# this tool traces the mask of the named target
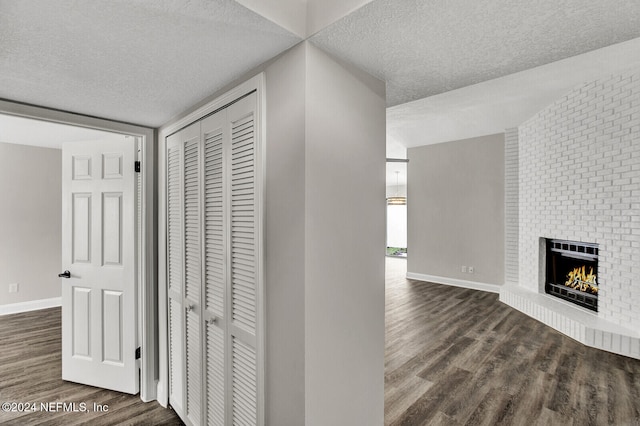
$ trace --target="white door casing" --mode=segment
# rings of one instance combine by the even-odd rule
[[[62,269],[70,271],[70,279],[62,279],[62,379],[133,394],[139,392],[139,363],[134,355],[137,346],[136,243],[136,206],[134,166],[136,146],[132,140],[64,144],[62,152],[62,195],[63,199],[62,248]]]

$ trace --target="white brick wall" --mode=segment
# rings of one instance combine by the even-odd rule
[[[518,284],[519,264],[518,266],[519,222],[518,199],[519,188],[518,173],[518,128],[513,128],[505,130],[505,257],[505,284]]]
[[[601,290],[599,294],[599,317],[632,329],[640,329],[640,70],[628,74],[609,77],[580,86],[540,112],[518,128],[518,213],[519,219],[518,250],[518,283],[531,291],[539,291],[539,241],[541,237],[600,243],[600,257],[598,280]]]

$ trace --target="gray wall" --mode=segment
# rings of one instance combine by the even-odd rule
[[[306,357],[306,425],[382,425],[384,417],[384,297],[386,120],[384,83],[337,62],[310,44],[307,55],[306,164],[306,242],[305,301]]]
[[[266,416],[268,425],[303,425],[305,417],[304,369],[305,343],[304,327],[305,239],[305,86],[306,56],[304,45],[300,44],[266,68],[267,111],[266,115],[267,137],[266,162],[266,300],[267,307],[266,372]]]
[[[0,143],[0,305],[52,298],[61,296],[60,280],[57,276],[61,266],[61,150],[3,143]],[[19,283],[19,293],[8,293],[8,283]]]
[[[492,135],[408,149],[409,166],[408,171],[408,272],[499,285],[504,284],[504,134]],[[475,272],[471,274],[461,272],[461,265],[474,266]]]

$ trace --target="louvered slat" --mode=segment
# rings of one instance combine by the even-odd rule
[[[224,425],[225,414],[224,371],[224,336],[220,328],[214,325],[207,325],[207,358],[206,362],[207,392],[207,422],[209,425],[220,426]]]
[[[182,313],[180,308],[180,304],[169,298],[169,355],[170,371],[169,382],[170,394],[177,401],[182,401],[183,394],[182,369],[182,342],[181,338],[182,332]]]
[[[256,355],[254,350],[237,339],[233,337],[232,342],[232,374],[233,378],[232,383],[233,408],[232,412],[234,425],[252,426],[256,424],[257,420],[256,367]]]
[[[199,301],[200,297],[201,277],[200,261],[199,194],[199,163],[198,140],[193,140],[186,143],[184,147],[184,205],[185,247],[186,297],[193,301]]]
[[[239,326],[254,334],[256,325],[255,294],[255,260],[254,227],[255,216],[254,139],[253,117],[250,116],[232,124],[231,145],[231,255],[232,320]]]
[[[195,312],[188,311],[186,317],[186,352],[187,398],[187,415],[194,424],[200,424],[201,390],[201,372],[200,367],[201,359],[200,330],[199,317]]]
[[[205,136],[205,190],[205,248],[206,278],[205,283],[206,293],[206,308],[220,318],[224,317],[224,232],[223,209],[223,140],[221,131]]]
[[[181,234],[180,230],[182,213],[181,211],[180,188],[180,153],[178,148],[173,148],[168,150],[167,162],[168,164],[167,177],[168,189],[167,193],[168,241],[168,273],[169,289],[174,291],[180,294],[182,278]]]

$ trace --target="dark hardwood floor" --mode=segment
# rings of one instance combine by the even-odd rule
[[[640,361],[587,347],[499,302],[495,294],[404,279],[407,260],[387,258],[386,306],[385,407],[385,425],[640,425]]]
[[[406,280],[406,260],[388,258],[387,263],[385,389],[385,425],[640,425],[640,361],[589,348],[500,303],[496,294]],[[56,308],[0,317],[0,402],[83,402],[109,405],[109,412],[70,413],[58,412],[8,413],[0,410],[0,425],[72,425],[88,423],[94,425],[182,425],[174,412],[154,402],[143,403],[139,397],[62,381],[61,374],[60,309]]]
[[[61,380],[61,313],[60,308],[42,310],[5,316],[0,316],[0,403],[9,402],[35,403],[38,411],[21,413],[0,411],[0,425],[76,425],[80,424],[103,425],[183,425],[173,410],[163,408],[156,402],[143,403],[137,395],[130,395],[64,381]],[[76,409],[80,409],[80,403],[87,404],[88,412],[64,412],[62,406],[58,412],[40,411],[40,403],[76,403]],[[94,403],[108,406],[108,412],[92,412]]]

